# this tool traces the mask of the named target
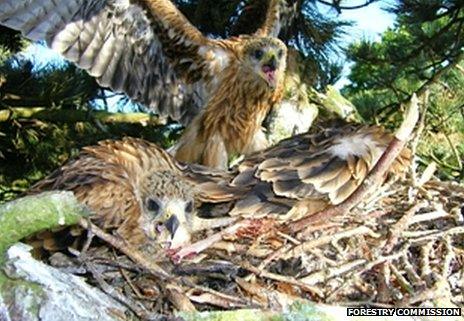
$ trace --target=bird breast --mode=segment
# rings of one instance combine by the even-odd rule
[[[267,113],[274,104],[281,99],[282,92],[282,88],[271,88],[261,80],[249,72],[246,72],[235,66],[231,66],[225,70],[218,82],[217,90],[213,93],[208,102],[204,112],[203,121],[204,134],[210,137],[214,133],[220,133],[226,143],[228,151],[240,153],[250,141],[261,126],[263,120]]]

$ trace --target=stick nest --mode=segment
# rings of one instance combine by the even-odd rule
[[[434,180],[419,187],[411,187],[409,183],[402,181],[387,184],[345,216],[320,221],[297,233],[290,234],[285,224],[267,219],[257,220],[231,234],[221,234],[221,240],[193,257],[175,265],[163,252],[132,260],[110,244],[99,242],[87,242],[83,248],[66,253],[56,253],[48,259],[51,265],[78,275],[86,276],[88,281],[128,306],[130,310],[142,319],[151,320],[160,315],[172,315],[172,310],[218,310],[242,308],[262,308],[281,309],[300,299],[335,305],[398,306],[435,306],[446,307],[463,305],[464,269],[464,226],[463,221],[464,187],[456,184]],[[169,276],[161,279],[145,267],[151,262],[159,265]],[[209,231],[196,237],[198,241],[215,234],[219,231]]]

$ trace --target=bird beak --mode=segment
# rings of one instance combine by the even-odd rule
[[[276,55],[272,52],[268,52],[262,61],[266,61],[265,62],[262,66],[261,70],[263,74],[264,78],[271,88],[275,88],[277,84],[276,74],[277,64],[277,60]]]
[[[165,223],[166,228],[167,228],[170,233],[172,238],[174,238],[175,233],[177,230],[180,224],[180,222],[177,217],[176,215],[172,215]]]

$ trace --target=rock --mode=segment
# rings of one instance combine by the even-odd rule
[[[89,285],[81,278],[60,271],[34,259],[30,254],[31,246],[19,243],[8,249],[4,266],[5,275],[0,275],[0,321],[7,321],[94,321],[112,321],[135,320],[128,316],[126,308],[100,290]]]

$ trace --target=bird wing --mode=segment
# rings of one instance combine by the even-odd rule
[[[117,92],[122,92],[159,114],[186,123],[202,107],[204,91],[203,85],[206,80],[214,77],[228,62],[225,50],[218,46],[219,42],[205,37],[185,18],[169,0],[141,0],[137,1],[119,0],[26,0],[22,1],[10,0],[0,0],[0,23],[11,28],[20,30],[24,36],[33,40],[45,40],[49,46],[96,78],[101,86],[108,87]]]
[[[285,214],[296,204],[300,201],[329,204],[339,204],[344,200],[360,185],[367,174],[373,167],[393,137],[380,127],[375,126],[346,125],[339,127],[334,127],[315,134],[302,134],[286,140],[271,148],[246,159],[236,168],[237,174],[231,184],[248,190],[246,196],[237,202],[230,215],[250,215]],[[410,155],[409,150],[404,150],[400,156],[391,167],[390,171],[397,173],[401,172],[409,161]]]
[[[269,0],[265,20],[263,24],[255,33],[256,36],[263,36],[278,37],[282,27],[285,20],[285,14],[286,0]]]

